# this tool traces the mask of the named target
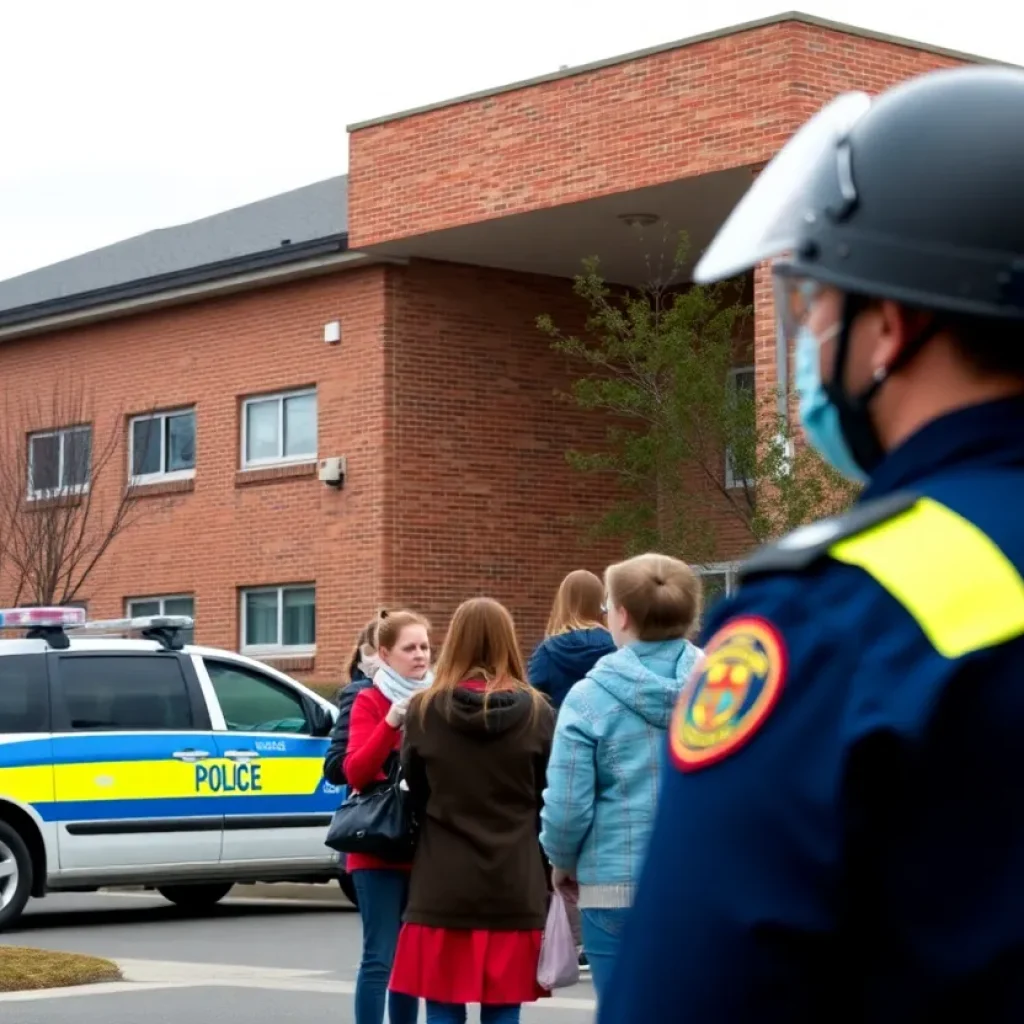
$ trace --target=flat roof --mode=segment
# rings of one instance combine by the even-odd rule
[[[569,78],[663,53],[761,28],[788,22],[796,22],[827,30],[944,56],[968,63],[1003,64],[1007,62],[929,44],[919,41],[827,19],[797,11],[790,11],[734,25],[669,42],[499,86],[349,124],[346,129],[350,133],[412,116]]]

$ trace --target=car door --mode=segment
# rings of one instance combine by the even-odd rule
[[[283,861],[310,867],[329,866],[335,858],[324,844],[324,835],[340,799],[338,788],[324,781],[321,770],[329,739],[313,735],[311,698],[283,678],[241,661],[196,654],[197,672],[206,676],[217,703],[214,715],[218,761],[209,766],[203,790],[220,795],[226,821],[221,862]],[[219,709],[224,722],[215,720]]]
[[[50,654],[53,683],[53,723],[54,791],[60,870],[114,874],[125,869],[169,865],[184,868],[219,862],[224,818],[215,801],[205,801],[196,779],[203,763],[216,759],[216,745],[204,696],[188,659],[171,651],[69,651]]]

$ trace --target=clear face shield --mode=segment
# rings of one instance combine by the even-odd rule
[[[818,217],[822,216],[822,202],[826,189],[830,203],[853,204],[857,198],[849,147],[842,144],[856,122],[869,110],[872,100],[865,92],[850,92],[837,97],[806,122],[768,164],[731,213],[694,269],[694,282],[705,285],[733,277],[762,261],[795,251]]]

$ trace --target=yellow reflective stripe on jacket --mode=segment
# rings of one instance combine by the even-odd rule
[[[1005,642],[1024,633],[1024,579],[994,542],[975,525],[947,507],[931,499],[922,498],[908,511],[859,535],[838,542],[830,548],[830,555],[838,561],[861,567],[907,609],[938,652],[946,658],[955,658]]]

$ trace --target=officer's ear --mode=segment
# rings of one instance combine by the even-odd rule
[[[897,360],[904,348],[914,340],[924,328],[928,319],[928,314],[884,298],[872,304],[863,314],[872,320],[874,339],[870,356],[870,369],[872,373],[886,372]]]

